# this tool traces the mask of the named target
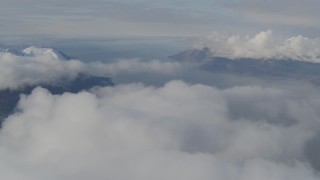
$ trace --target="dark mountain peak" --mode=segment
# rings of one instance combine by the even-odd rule
[[[210,60],[212,56],[211,50],[209,48],[205,47],[201,49],[196,48],[187,50],[177,54],[168,57],[170,58],[178,61],[185,62],[190,62],[201,63],[206,62]]]

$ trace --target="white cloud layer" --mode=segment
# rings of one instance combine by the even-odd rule
[[[195,44],[195,48],[204,47],[208,47],[212,50],[213,56],[217,56],[230,58],[234,59],[241,58],[272,59],[289,59],[312,62],[320,62],[320,38],[308,38],[301,35],[295,36],[287,39],[279,37],[273,34],[272,30],[266,30],[268,31],[263,31],[253,36],[228,35],[226,34],[215,32],[204,38],[199,42]]]
[[[320,147],[319,136],[320,127],[318,121],[320,105],[317,89],[310,87],[304,87],[302,96],[300,89],[293,90],[289,87],[279,87],[241,86],[220,90],[210,86],[200,85],[190,85],[180,81],[172,81],[158,88],[136,84],[119,85],[114,87],[98,88],[92,91],[75,94],[52,95],[45,89],[37,88],[28,96],[22,96],[17,112],[7,118],[0,132],[0,168],[2,178],[10,180],[36,180],[40,179],[81,180],[90,179],[155,180],[165,179],[169,180],[184,179],[250,180],[261,179],[284,180],[282,179],[298,180],[302,179],[311,180],[318,180],[319,157],[312,153]]]
[[[22,95],[16,111],[5,120],[0,131],[0,170],[2,179],[15,180],[32,180],[53,179],[67,180],[106,179],[133,180],[188,179],[247,180],[264,179],[281,180],[285,179],[296,180],[304,179],[309,180],[319,179],[320,161],[318,154],[320,147],[320,126],[319,122],[320,110],[320,98],[317,87],[299,82],[285,83],[272,82],[262,85],[262,80],[247,78],[239,80],[232,76],[212,74],[174,62],[132,60],[121,60],[107,64],[99,62],[82,62],[78,60],[66,60],[57,56],[57,52],[40,49],[34,53],[20,54],[16,52],[2,51],[0,55],[0,89],[13,88],[41,83],[54,83],[73,78],[80,73],[118,78],[133,82],[137,81],[158,86],[148,86],[141,83],[120,84],[113,87],[95,88],[89,92],[67,93],[60,95],[53,95],[43,88],[37,88],[29,95]],[[258,35],[249,42],[261,47],[268,38]],[[183,79],[193,84],[171,79]],[[156,84],[158,80],[166,83],[162,85]],[[221,83],[230,83],[227,89]],[[202,84],[213,84],[219,88]]]
[[[182,70],[184,68],[181,64],[174,62],[162,62],[158,60],[143,61],[138,59],[125,59],[110,63],[94,62],[84,62],[75,59],[69,60],[57,51],[49,48],[43,48],[31,47],[21,51],[7,50],[5,49],[0,51],[0,90],[7,89],[15,89],[30,85],[48,84],[52,85],[66,82],[75,78],[79,73],[97,76],[105,76],[109,77],[128,76],[139,73],[141,74],[148,73],[164,75],[169,74],[174,74]]]

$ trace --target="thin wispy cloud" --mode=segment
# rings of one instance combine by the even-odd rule
[[[244,0],[238,1],[226,1],[222,0],[212,1],[181,1],[177,0],[160,2],[139,0],[135,1],[110,1],[106,0],[100,1],[88,1],[84,0],[76,1],[72,0],[62,1],[53,1],[49,0],[43,1],[34,0],[20,1],[1,1],[0,22],[6,24],[0,34],[18,35],[25,34],[37,34],[67,36],[67,35],[90,36],[140,35],[148,36],[152,35],[185,36],[203,35],[213,30],[223,30],[227,29],[232,32],[252,32],[263,29],[268,28],[274,29],[289,34],[293,32],[308,35],[315,35],[319,25],[317,18],[319,14],[316,8],[320,5],[317,1],[311,0],[305,1],[302,7],[299,1],[248,1]],[[14,31],[7,31],[10,29],[14,29]]]

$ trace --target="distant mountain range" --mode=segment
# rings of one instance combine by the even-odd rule
[[[31,46],[21,50],[19,49],[10,49],[8,48],[0,49],[0,55],[5,55],[7,54],[15,56],[26,56],[30,57],[45,56],[53,58],[53,59],[68,60],[72,59],[71,57],[67,55],[60,51],[53,48],[45,48],[33,46]]]
[[[91,76],[86,74],[79,74],[75,79],[61,83],[57,84],[40,84],[29,86],[24,87],[19,89],[13,89],[15,90],[10,89],[0,90],[0,123],[7,116],[14,111],[16,104],[18,103],[20,94],[30,94],[35,87],[40,86],[49,90],[53,94],[61,94],[65,92],[69,92],[76,93],[83,90],[87,90],[95,86],[113,86],[114,84],[110,78],[106,77]],[[33,46],[22,50],[12,49],[0,49],[0,56],[2,55],[25,56],[34,57],[49,56],[54,59],[66,60],[70,60],[70,57],[59,51],[52,48],[41,48]]]
[[[193,49],[187,50],[168,57],[181,62],[198,64],[200,68],[211,72],[227,73],[252,76],[257,77],[274,77],[294,79],[301,80],[305,80],[311,82],[315,84],[320,85],[320,63],[316,63],[287,59],[278,60],[274,59],[259,59],[245,58],[231,59],[223,57],[217,57],[211,52],[209,48],[205,48],[201,49]]]

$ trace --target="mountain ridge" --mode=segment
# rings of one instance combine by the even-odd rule
[[[51,57],[52,59],[69,60],[73,58],[60,51],[54,48],[49,48],[33,46],[30,46],[23,49],[7,48],[0,48],[0,54],[5,55],[3,54],[14,56],[18,56],[35,57],[39,57],[44,56]]]
[[[168,58],[184,63],[192,63],[198,65],[202,69],[210,72],[219,73],[227,73],[239,75],[243,75],[259,77],[276,77],[300,80],[307,80],[307,81],[320,86],[320,63],[303,61],[296,60],[290,59],[265,59],[243,58],[229,59],[231,58],[213,56],[215,54],[211,52],[209,48],[204,48],[202,49],[195,49],[187,50],[171,56]]]

